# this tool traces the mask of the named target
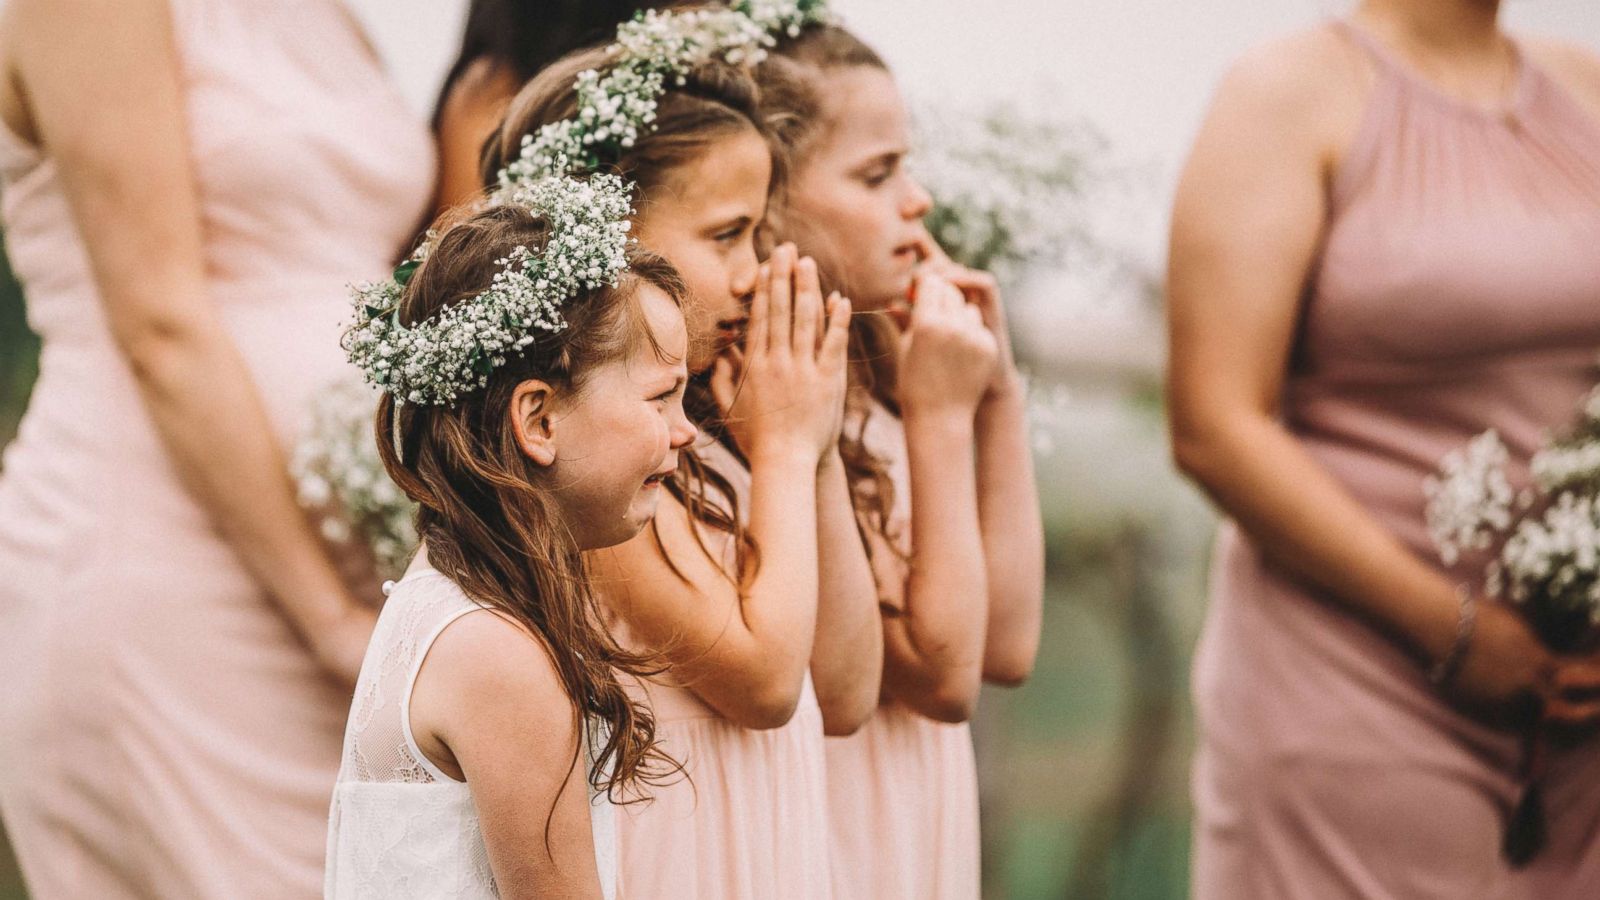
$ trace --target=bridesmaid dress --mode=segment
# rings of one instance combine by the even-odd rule
[[[1537,64],[1519,52],[1515,94],[1503,110],[1484,110],[1444,95],[1356,25],[1334,26],[1370,56],[1377,76],[1362,123],[1333,186],[1325,235],[1283,400],[1283,420],[1310,454],[1419,558],[1437,562],[1424,523],[1423,481],[1447,452],[1492,426],[1523,461],[1549,431],[1570,422],[1600,370],[1600,125]],[[1427,682],[1419,666],[1376,629],[1272,566],[1236,527],[1227,526],[1216,547],[1210,610],[1195,662],[1194,684],[1200,727],[1194,786],[1197,820],[1192,889],[1199,900],[1378,898],[1571,898],[1600,896],[1600,745],[1591,740],[1556,753],[1544,784],[1550,838],[1547,849],[1526,870],[1512,871],[1500,856],[1501,833],[1517,798],[1518,739],[1457,712]]]
[[[349,700],[323,673],[183,485],[148,416],[127,364],[113,341],[83,246],[68,209],[56,159],[9,133],[0,132],[0,213],[31,326],[43,338],[39,377],[17,438],[5,453],[0,481],[0,685],[0,809],[31,893],[37,898],[196,897],[311,897],[321,891],[327,815]],[[335,0],[173,0],[171,10],[200,215],[209,296],[247,364],[280,442],[287,448],[304,423],[311,394],[347,367],[337,341],[348,310],[345,284],[381,275],[426,208],[434,174],[427,129],[405,109],[346,10]]]
[[[834,897],[838,900],[974,900],[981,894],[978,786],[971,729],[967,723],[951,724],[933,721],[886,697],[872,717],[853,736],[828,738],[826,744]],[[876,456],[887,461],[896,492],[890,532],[903,535],[909,532],[910,506],[909,470],[903,423],[876,401],[865,417],[864,443]]]
[[[827,818],[822,716],[809,674],[793,718],[779,729],[751,730],[729,722],[668,673],[633,685],[652,705],[662,749],[685,769],[682,777],[649,791],[651,799],[617,808],[620,898],[695,898],[699,900],[826,900],[829,891]],[[748,515],[750,479],[748,470],[717,442],[704,437],[695,450],[708,465],[727,478],[740,500],[740,515]],[[703,532],[708,548],[724,544],[729,566],[733,547],[722,534]],[[634,642],[620,622],[612,625],[619,641],[626,645]]]

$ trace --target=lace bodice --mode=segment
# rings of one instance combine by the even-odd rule
[[[416,565],[392,588],[363,662],[347,727],[343,757],[330,814],[325,895],[331,900],[429,898],[492,898],[498,896],[469,787],[438,770],[418,748],[409,723],[409,703],[416,676],[430,647],[445,628],[462,616],[484,609],[450,580],[433,569]],[[606,797],[591,790],[591,819],[600,878],[606,898],[615,896],[616,851],[614,813]]]

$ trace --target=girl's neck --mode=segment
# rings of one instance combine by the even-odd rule
[[[1498,22],[1500,0],[1362,0],[1355,13],[1355,18],[1396,43],[1430,57],[1477,58],[1496,61],[1506,51]]]

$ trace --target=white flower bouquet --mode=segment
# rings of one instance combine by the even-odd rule
[[[1441,558],[1448,566],[1475,559],[1483,563],[1483,585],[1487,595],[1509,601],[1522,610],[1537,633],[1553,649],[1566,653],[1591,648],[1600,640],[1600,391],[1599,387],[1588,396],[1578,422],[1538,451],[1530,461],[1533,486],[1515,491],[1507,470],[1510,454],[1495,431],[1484,432],[1465,447],[1446,455],[1438,473],[1425,481],[1427,525]]]
[[[414,524],[415,506],[389,477],[378,453],[374,425],[379,392],[355,379],[334,384],[319,394],[313,406],[311,423],[292,453],[291,468],[301,505],[318,519],[323,536],[335,545],[358,541],[369,549],[381,578],[398,579],[419,543]]]
[[[1003,282],[1016,277],[1025,266],[1060,264],[1073,252],[1093,247],[1084,213],[1084,195],[1093,179],[1089,161],[1104,142],[1089,126],[1044,117],[1005,103],[975,113],[924,104],[915,115],[915,152],[910,160],[914,172],[935,201],[924,221],[931,234],[956,263],[991,272]]]

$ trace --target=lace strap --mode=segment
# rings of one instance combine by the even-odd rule
[[[437,782],[461,783],[460,781],[444,773],[420,750],[412,730],[410,718],[410,705],[416,679],[432,645],[447,627],[467,614],[488,609],[466,600],[459,608],[450,611],[435,624],[423,640],[417,643],[406,679],[399,710],[400,727],[405,744],[415,761],[420,766]]]

